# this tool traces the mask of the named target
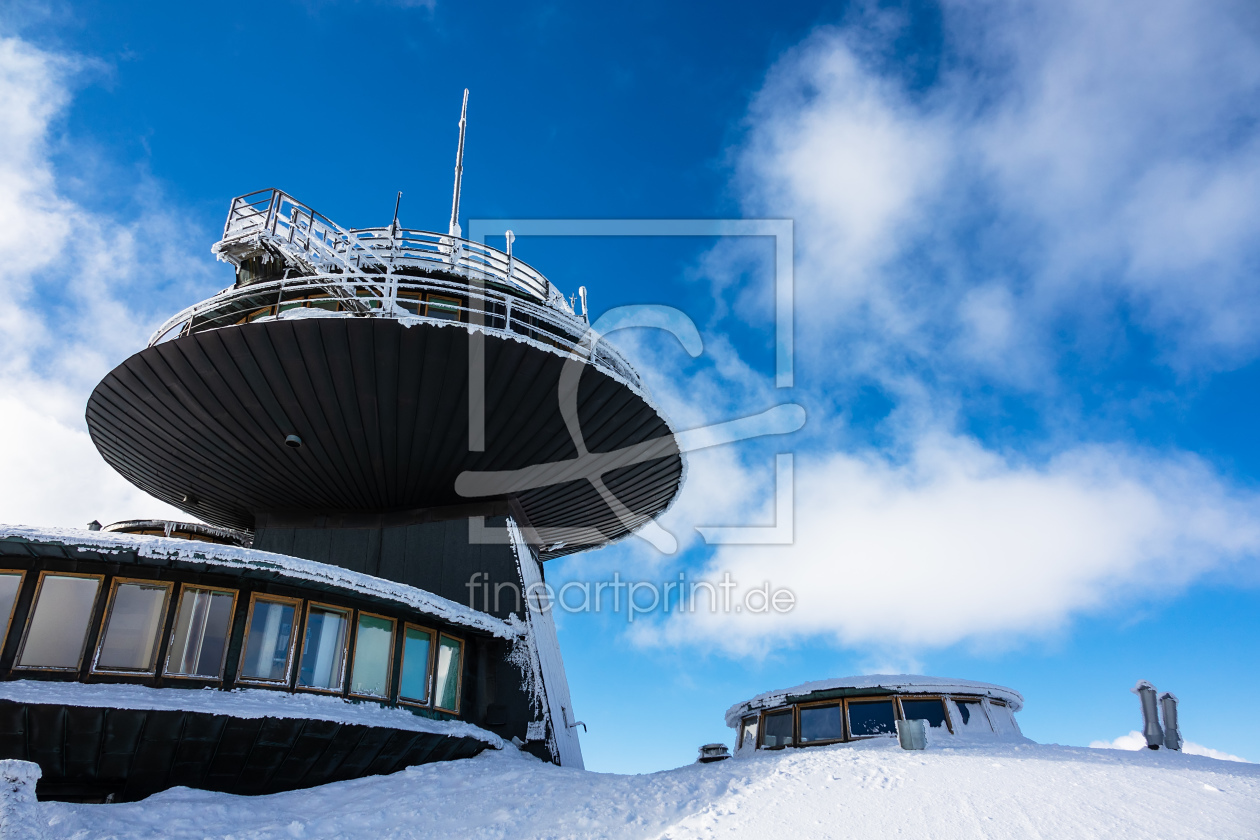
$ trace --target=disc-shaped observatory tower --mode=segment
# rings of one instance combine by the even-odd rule
[[[406,229],[395,219],[385,228],[345,228],[274,188],[233,199],[216,255],[236,268],[234,285],[170,318],[144,348],[109,373],[92,393],[85,413],[92,439],[107,462],[135,485],[206,524],[127,522],[95,532],[5,527],[0,536],[0,757],[38,761],[41,796],[79,800],[134,799],[176,784],[245,793],[273,792],[469,755],[511,739],[556,764],[582,765],[574,718],[551,614],[526,605],[545,560],[618,540],[665,510],[679,490],[683,464],[673,433],[624,357],[590,332],[585,310],[511,252],[463,239],[457,222],[464,125],[462,117],[451,225],[445,234]]]

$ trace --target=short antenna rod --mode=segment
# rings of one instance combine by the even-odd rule
[[[467,107],[469,91],[465,89],[463,99],[463,103],[459,125],[459,137],[455,170],[455,176],[452,208],[449,229],[449,235],[453,237],[462,237],[462,232],[458,223],[460,198],[461,192]]]

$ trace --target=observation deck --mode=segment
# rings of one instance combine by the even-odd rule
[[[400,227],[344,228],[285,193],[272,188],[233,199],[221,239],[211,251],[237,269],[235,285],[174,315],[155,332],[147,346],[104,378],[89,400],[86,421],[105,460],[141,489],[211,524],[249,532],[266,519],[361,521],[366,517],[421,521],[441,507],[511,514],[524,525],[543,560],[622,538],[666,508],[678,492],[683,463],[668,422],[653,405],[637,372],[617,350],[591,332],[586,316],[537,270],[507,252],[454,236]],[[467,498],[455,491],[456,479],[466,473],[511,473],[558,464],[538,486],[512,486],[491,497]],[[634,459],[601,475],[602,488],[565,466],[583,453],[609,453],[647,444],[654,457]],[[564,416],[561,371],[574,360],[582,365],[575,402],[577,433]],[[478,408],[484,415],[484,444],[477,450],[470,434]]]

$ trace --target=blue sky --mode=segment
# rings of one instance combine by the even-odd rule
[[[559,630],[589,768],[638,773],[688,762],[701,742],[728,739],[721,712],[756,692],[826,676],[902,669],[1000,682],[1026,694],[1021,726],[1035,740],[1075,744],[1114,739],[1139,725],[1132,685],[1141,677],[1179,695],[1186,739],[1257,760],[1260,728],[1231,701],[1259,690],[1260,605],[1257,411],[1260,236],[1260,16],[1246,3],[1026,3],[698,5],[641,3],[630,6],[328,2],[224,7],[110,3],[14,4],[0,14],[0,257],[0,457],[23,482],[0,482],[0,521],[66,526],[164,512],[105,468],[87,438],[81,415],[90,388],[168,315],[230,283],[230,270],[209,257],[231,196],[276,185],[347,226],[386,224],[399,189],[404,225],[442,230],[447,218],[460,93],[471,88],[462,221],[472,218],[790,218],[796,227],[796,387],[773,388],[772,252],[768,239],[519,239],[515,250],[569,293],[586,284],[595,314],[621,303],[671,303],[699,325],[707,351],[694,361],[663,334],[618,334],[672,418],[689,428],[795,401],[810,417],[800,433],[694,454],[684,495],[663,521],[683,547],[664,557],[639,541],[549,564],[550,581],[722,576],[792,588],[798,608],[781,617],[559,615]],[[781,547],[706,546],[694,527],[771,522],[774,453],[795,453],[795,544]]]

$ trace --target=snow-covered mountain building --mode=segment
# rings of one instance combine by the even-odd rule
[[[526,608],[543,581],[543,561],[622,538],[666,509],[679,490],[684,465],[672,431],[624,357],[590,333],[584,309],[513,253],[461,239],[455,209],[447,235],[389,227],[345,230],[282,191],[268,190],[233,199],[217,254],[236,268],[234,285],[170,318],[143,349],[105,376],[87,402],[87,426],[102,457],[132,483],[204,523],[127,522],[94,531],[0,528],[0,756],[40,763],[40,797],[89,801],[137,799],[177,784],[245,794],[279,791],[470,755],[508,739],[555,764],[582,766],[576,726],[551,614]]]
[[[729,708],[725,717],[727,725],[737,731],[735,757],[750,755],[757,750],[815,746],[876,738],[897,738],[897,721],[924,720],[934,739],[1024,740],[1014,716],[1023,706],[1023,697],[1015,690],[987,683],[916,675],[867,675],[809,682],[792,688],[766,692]]]

